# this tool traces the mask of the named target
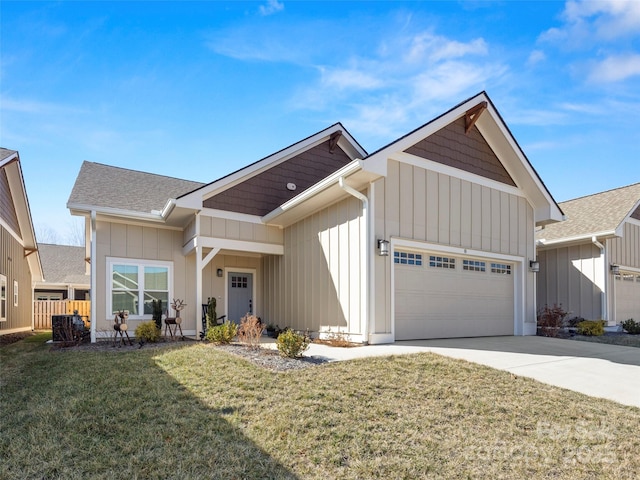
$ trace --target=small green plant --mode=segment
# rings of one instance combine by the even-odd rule
[[[559,331],[564,325],[564,320],[569,313],[563,309],[561,305],[555,304],[553,306],[545,305],[538,313],[537,320],[538,334],[542,336],[552,337],[556,337]]]
[[[240,342],[247,345],[252,348],[256,348],[259,347],[260,341],[264,327],[260,319],[255,315],[246,314],[242,319],[237,333]]]
[[[293,358],[301,357],[303,352],[309,348],[310,339],[306,336],[298,333],[290,329],[287,329],[278,335],[276,342],[277,348],[282,356]]]
[[[152,317],[158,329],[162,329],[162,316],[163,312],[162,303],[162,299],[152,300]]]
[[[155,321],[151,320],[151,321],[144,322],[138,325],[135,330],[135,337],[146,342],[153,343],[157,342],[161,336],[161,330],[157,326]]]
[[[235,338],[238,329],[238,325],[228,320],[221,325],[214,326],[207,329],[206,338],[209,341],[219,344],[228,344]]]
[[[605,322],[603,320],[589,321],[591,320],[586,320],[577,324],[577,332],[579,335],[592,336],[602,336],[604,333],[604,326]]]
[[[217,326],[217,315],[216,311],[217,301],[215,297],[208,298],[207,321],[207,329]]]
[[[640,322],[636,322],[631,318],[621,323],[623,330],[630,334],[635,335],[636,335],[640,334]]]

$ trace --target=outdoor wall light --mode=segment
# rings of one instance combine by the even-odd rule
[[[220,268],[218,268],[216,272],[217,277],[223,277],[223,270]]]
[[[620,273],[620,269],[619,265],[614,264],[610,265],[610,267],[611,272],[615,275],[617,275]]]
[[[377,239],[377,244],[379,252],[379,256],[389,256],[389,246],[390,242],[386,240],[382,239]]]
[[[535,273],[539,272],[540,268],[540,264],[539,261],[533,260],[531,260],[530,263],[530,271]]]

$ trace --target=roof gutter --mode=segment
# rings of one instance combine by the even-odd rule
[[[164,219],[161,213],[153,213],[139,212],[115,208],[105,207],[99,207],[81,204],[67,204],[67,208],[73,213],[73,211],[88,213],[93,212],[97,215],[98,214],[110,215],[110,216],[130,218],[136,218],[149,221],[160,222],[164,222]]]
[[[369,200],[366,196],[345,183],[344,176],[338,177],[338,185],[346,192],[361,201],[363,205],[363,217],[365,224],[365,230],[366,234],[363,236],[361,248],[361,269],[363,276],[366,280],[365,293],[360,292],[361,305],[361,309],[364,319],[363,331],[364,343],[368,343],[369,339],[369,303],[371,280],[369,263],[371,258],[370,255],[371,244],[370,239],[370,227],[371,223],[369,217]]]
[[[602,260],[602,266],[604,273],[604,284],[601,293],[601,318],[608,321],[608,303],[607,298],[609,290],[609,266],[607,261],[606,248],[603,244],[598,241],[596,236],[592,236],[592,243],[600,249],[600,257]]]
[[[550,240],[542,239],[537,240],[537,245],[545,247],[549,246],[580,241],[590,241],[596,237],[613,237],[617,236],[615,230],[610,230],[612,231],[607,231],[592,233],[557,239]]]

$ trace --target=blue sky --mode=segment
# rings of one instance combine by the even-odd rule
[[[74,2],[10,2],[0,2],[0,145],[19,151],[38,240],[71,243],[76,222],[65,206],[83,159],[207,183],[340,121],[369,153],[485,89],[557,202],[640,182],[640,1],[565,1],[312,2],[290,1],[232,2]]]

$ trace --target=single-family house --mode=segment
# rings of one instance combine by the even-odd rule
[[[42,271],[19,155],[18,151],[0,148],[0,335],[32,330],[33,324],[33,291],[34,283],[42,279]]]
[[[569,313],[569,317],[606,320],[609,327],[631,318],[640,321],[640,183],[631,185],[563,202],[559,205],[566,214],[566,222],[548,225],[536,232],[540,268],[537,294],[539,306],[559,304]]]
[[[85,246],[74,246],[38,243],[38,250],[40,254],[44,277],[43,281],[35,282],[35,300],[90,300],[90,271],[87,252]]]
[[[354,342],[387,343],[402,339],[536,334],[535,274],[529,266],[536,260],[535,228],[562,220],[562,212],[533,168],[486,93],[482,92],[369,155],[339,122],[254,163],[207,184],[198,183],[84,161],[68,201],[70,213],[86,217],[91,255],[92,339],[110,333],[116,311],[129,310],[129,324],[151,318],[151,300],[180,298],[188,305],[181,313],[184,334],[195,335],[201,330],[201,306],[210,297],[216,297],[218,314],[236,322],[247,313],[257,314],[264,322],[319,334],[340,332]]]

